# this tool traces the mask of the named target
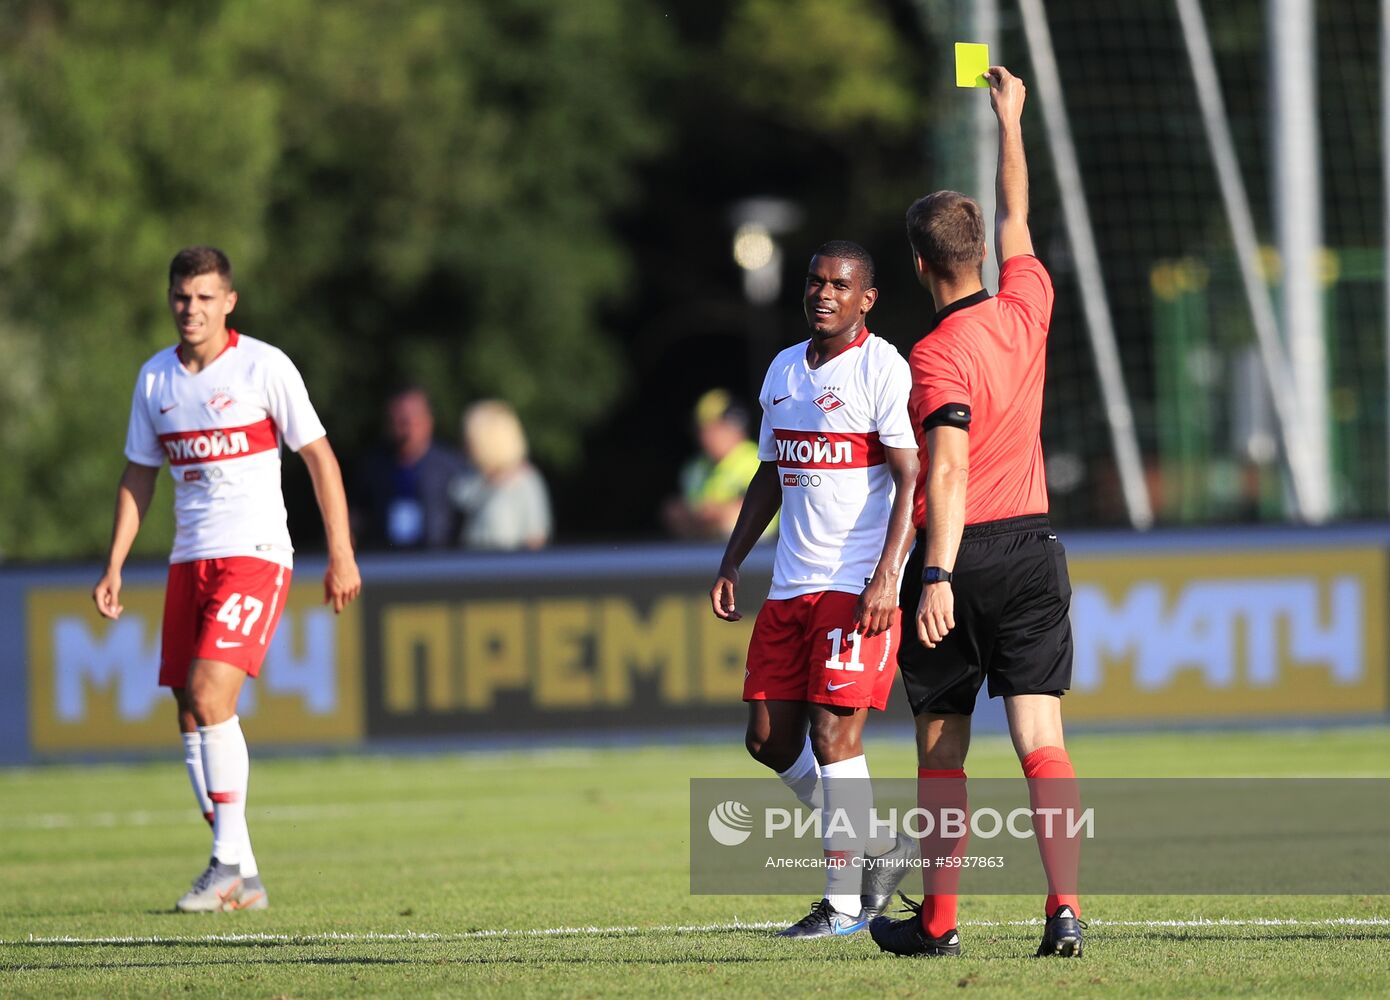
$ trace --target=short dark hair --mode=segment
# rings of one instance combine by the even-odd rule
[[[975,200],[959,192],[944,190],[926,195],[913,203],[907,211],[906,220],[908,238],[914,250],[931,270],[957,278],[967,271],[980,271],[985,251],[985,236],[982,210]]]
[[[178,281],[210,273],[216,273],[222,278],[228,287],[232,287],[232,265],[224,252],[217,248],[209,246],[195,246],[180,250],[171,261],[169,269],[169,282],[171,288]]]
[[[845,240],[832,240],[821,245],[812,256],[850,260],[856,263],[864,276],[866,289],[876,287],[876,270],[873,258],[864,247],[854,242]]]

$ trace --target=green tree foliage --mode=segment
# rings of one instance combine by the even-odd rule
[[[579,431],[601,414],[623,384],[618,352],[598,317],[630,275],[605,218],[634,196],[634,165],[662,145],[661,124],[643,102],[658,66],[672,64],[662,18],[638,0],[413,3],[253,0],[156,5],[114,1],[9,3],[0,36],[0,261],[0,432],[7,468],[0,486],[0,553],[21,558],[92,554],[104,547],[134,373],[143,359],[173,338],[163,303],[166,262],[178,247],[204,241],[222,246],[235,261],[242,298],[235,325],[284,347],[299,362],[335,440],[369,441],[385,382],[418,380],[434,390],[441,414],[455,414],[468,397],[501,396],[519,407],[539,455],[558,467],[575,459]],[[158,498],[138,551],[158,553],[168,545],[168,502]]]
[[[768,190],[802,200],[817,234],[882,203],[898,213],[908,190],[897,166],[905,148],[915,177],[919,109],[902,2],[891,0],[724,0],[667,9],[639,0],[418,0],[407,5],[375,0],[193,0],[167,5],[124,0],[0,0],[0,456],[0,558],[90,557],[104,551],[133,378],[141,361],[174,338],[164,303],[165,267],[176,248],[200,242],[222,246],[234,261],[241,298],[233,325],[285,348],[299,364],[340,453],[349,459],[378,438],[383,396],[393,384],[422,383],[434,396],[440,437],[453,438],[463,404],[483,396],[503,397],[519,408],[535,453],[566,494],[591,495],[580,469],[608,480],[647,460],[642,450],[578,462],[586,440],[610,439],[650,377],[640,347],[650,313],[680,312],[701,329],[723,324],[719,299],[742,306],[726,257],[694,249],[724,243],[728,200]],[[165,478],[136,551],[153,557],[167,551],[172,525]],[[684,427],[686,400],[666,392],[642,419]],[[657,475],[609,529],[636,523],[666,487]],[[832,148],[830,165],[806,154]]]
[[[155,10],[141,4],[32,4],[8,25],[0,65],[16,128],[17,153],[4,166],[11,232],[0,282],[0,426],[4,435],[5,473],[0,482],[0,549],[8,556],[58,556],[99,552],[107,534],[134,374],[144,358],[173,337],[161,300],[170,251],[183,243],[214,240],[235,249],[257,247],[270,177],[275,167],[277,94],[262,84],[240,87],[233,58],[195,4]],[[153,552],[167,547],[170,519],[167,500],[156,504],[142,547]]]
[[[877,0],[742,0],[727,24],[722,54],[732,89],[749,107],[762,109],[794,128],[843,141],[862,142],[865,130],[899,135],[920,122],[920,99],[910,86],[907,45]]]

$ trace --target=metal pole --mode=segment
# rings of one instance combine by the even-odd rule
[[[1137,529],[1148,529],[1154,520],[1147,490],[1133,416],[1122,375],[1116,340],[1094,235],[1086,204],[1076,153],[1067,118],[1059,74],[1042,0],[1019,0],[1024,29],[1035,74],[1046,127],[1047,140],[1058,179],[1065,222],[1079,278],[1083,306],[1124,499],[1131,524]]]
[[[1207,139],[1210,146],[1262,364],[1278,426],[1296,512],[1301,520],[1315,520],[1318,487],[1310,481],[1316,477],[1315,468],[1308,455],[1307,440],[1295,418],[1296,390],[1267,289],[1259,269],[1259,249],[1253,218],[1237,159],[1208,34],[1198,0],[1175,0],[1183,32]]]
[[[973,133],[975,176],[975,195],[980,204],[987,227],[996,216],[995,177],[998,159],[998,136],[996,119],[987,100],[972,101],[971,125]],[[1000,39],[999,10],[998,0],[975,0],[973,7],[972,41],[986,43],[989,47],[991,61],[996,64],[1005,64]],[[985,288],[998,289],[998,265],[996,253],[990,252],[985,255],[982,277]]]
[[[1326,348],[1323,319],[1321,276],[1322,228],[1321,189],[1315,61],[1316,27],[1312,0],[1270,0],[1267,9],[1272,89],[1271,132],[1273,158],[1273,212],[1276,238],[1282,265],[1282,326],[1301,418],[1299,424],[1306,441],[1309,468],[1305,505],[1307,521],[1321,522],[1330,518],[1333,506]]]
[[[1385,236],[1383,253],[1385,314],[1386,372],[1386,446],[1390,450],[1390,0],[1381,0],[1380,47],[1381,114],[1382,122],[1384,224]],[[1390,452],[1387,452],[1386,475],[1390,477]],[[1387,483],[1387,506],[1390,506],[1390,479]]]

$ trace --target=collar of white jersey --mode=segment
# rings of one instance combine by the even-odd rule
[[[215,357],[211,360],[215,361],[228,351],[228,350],[237,346],[239,339],[239,333],[234,329],[228,329],[228,341]],[[181,366],[183,363],[181,348],[181,344],[175,346],[175,350],[176,358]]]
[[[862,347],[872,333],[865,325],[853,340],[834,354],[823,359],[817,367],[822,367],[827,363],[841,356],[854,348]],[[808,365],[810,364],[810,342],[808,340],[805,359]]]

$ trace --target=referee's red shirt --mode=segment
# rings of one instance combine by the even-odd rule
[[[999,294],[991,298],[985,290],[947,306],[936,315],[933,328],[912,348],[909,359],[913,382],[909,405],[918,443],[921,468],[915,501],[914,520],[919,529],[925,522],[925,479],[929,468],[923,421],[947,404],[963,404],[970,408],[970,440],[965,519],[967,525],[1048,511],[1040,429],[1045,371],[1046,342],[1054,298],[1052,282],[1041,262],[1031,254],[1010,257],[1001,268]]]

